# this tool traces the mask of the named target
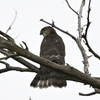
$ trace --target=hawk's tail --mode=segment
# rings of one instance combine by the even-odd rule
[[[46,88],[53,85],[55,87],[61,87],[59,88],[64,87],[67,85],[66,80],[67,79],[64,79],[63,75],[57,72],[51,72],[47,74],[42,74],[38,73],[33,80],[30,85],[31,86],[33,87]]]

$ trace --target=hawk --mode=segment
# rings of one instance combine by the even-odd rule
[[[41,44],[40,51],[40,56],[51,61],[61,65],[64,65],[65,63],[65,47],[64,43],[62,39],[56,32],[52,27],[48,26],[47,26],[43,28],[42,28],[40,32],[41,33],[39,34],[44,36],[44,38]],[[64,87],[67,85],[66,80],[63,75],[63,74],[57,71],[50,68],[46,67],[42,65],[40,65],[40,69],[39,71],[31,83],[30,86],[34,87],[45,88],[46,88],[50,86],[59,87],[59,88]]]

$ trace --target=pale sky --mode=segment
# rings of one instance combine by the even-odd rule
[[[39,35],[39,33],[42,27],[49,26],[45,23],[38,21],[43,18],[45,20],[49,22],[55,21],[55,25],[72,34],[77,37],[78,33],[77,28],[78,28],[77,21],[77,15],[70,10],[67,5],[65,1],[66,0],[41,0],[43,1],[37,0],[0,0],[0,29],[1,31],[6,32],[7,29],[14,19],[15,13],[14,9],[16,9],[17,13],[17,17],[15,22],[12,27],[12,28],[8,33],[9,35],[13,37],[18,45],[24,41],[26,42],[29,48],[30,52],[35,53],[33,54],[39,55],[41,41],[42,41],[43,37]],[[67,87],[62,89],[51,87],[47,89],[43,89],[35,88],[30,87],[30,84],[34,77],[35,77],[36,73],[29,73],[12,71],[6,73],[0,74],[0,100],[29,100],[30,96],[33,100],[63,100],[69,99],[72,100],[76,99],[81,100],[95,100],[93,99],[99,100],[100,95],[98,94],[88,97],[83,97],[78,95],[79,92],[86,93],[88,93],[94,91],[93,89],[80,83],[72,82],[68,81],[67,83]],[[99,17],[100,19],[100,0],[95,0],[97,1],[92,1],[91,6],[90,22],[91,21],[92,21],[88,33],[88,38],[90,46],[91,46],[96,53],[100,54],[100,46],[98,45],[100,41],[100,37],[99,32],[100,34],[99,26],[100,22]],[[83,59],[79,49],[74,41],[68,36],[63,33],[59,32],[61,31],[56,30],[59,35],[63,38],[66,48],[66,63],[67,63],[79,70],[83,72],[83,66],[82,61]],[[100,61],[97,59],[93,57],[92,56],[89,60],[90,68],[89,66],[89,71],[93,77],[99,77],[100,75]],[[70,5],[72,6],[74,10],[78,12],[80,6],[81,0],[77,0],[73,1],[74,0],[69,0]],[[82,26],[86,25],[87,9],[88,0],[86,0],[86,4],[83,11]],[[24,66],[11,59],[10,59],[6,61],[10,63],[10,65],[18,67],[24,67]],[[90,57],[91,53],[88,52],[87,53]],[[35,65],[40,66],[38,64],[34,63]],[[3,66],[4,68],[4,66],[0,64],[2,69]],[[4,55],[0,55],[1,58]],[[86,47],[84,48],[88,50]]]

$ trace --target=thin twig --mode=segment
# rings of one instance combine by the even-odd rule
[[[91,7],[90,9],[91,0],[89,0],[88,10],[87,17],[87,26],[86,24],[87,28],[86,26],[84,37],[85,36],[86,38],[88,30],[91,23],[90,20],[90,15]]]
[[[13,8],[15,11],[15,15],[14,19],[9,27],[6,32],[6,33],[10,30],[16,19],[17,15],[17,10],[16,12],[15,8]]]
[[[29,49],[27,45],[24,41],[22,41],[25,46],[25,49],[21,43],[20,45],[21,47],[22,48],[28,51],[29,51]]]
[[[15,43],[14,39],[5,33],[1,31],[0,30],[0,34],[10,41],[14,43]]]
[[[27,45],[24,41],[22,41],[25,46],[25,48],[28,52],[29,50],[29,49]]]
[[[70,5],[68,1],[69,0],[64,0],[66,1],[68,6],[74,13],[78,15],[78,14]]]
[[[27,67],[33,71],[37,73],[39,70],[40,69],[36,68],[38,67],[30,63],[21,57],[17,56],[12,56],[11,58],[22,64]],[[7,56],[13,55],[13,53],[12,52],[0,49],[0,53],[1,53]]]
[[[87,94],[79,93],[80,96],[89,96],[94,95],[98,92],[93,91],[95,92],[92,92]]]
[[[16,70],[14,71],[27,72],[31,72],[33,71],[27,68],[16,67],[10,66],[7,62],[1,61],[0,62],[1,63],[7,66],[5,67],[7,68],[0,69],[0,73],[3,73],[9,71]]]

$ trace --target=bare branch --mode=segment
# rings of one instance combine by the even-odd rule
[[[2,69],[0,69],[0,73],[3,73],[9,71],[16,70],[14,71],[27,72],[31,72],[33,71],[27,68],[14,67],[9,65],[9,64],[3,61],[0,61],[0,63],[7,65],[6,66],[6,68]]]
[[[91,0],[89,0],[88,10],[87,17],[87,26],[85,30],[85,34],[83,35],[83,39],[84,38],[86,43],[85,43],[87,46],[89,50],[94,56],[100,60],[100,56],[95,52],[94,51],[90,46],[87,39],[87,34],[90,24],[91,24],[90,19],[90,15],[91,7],[90,9]]]
[[[82,54],[83,58],[84,70],[85,74],[90,75],[89,72],[88,68],[89,66],[88,57],[85,50],[82,45],[80,39],[77,39],[77,43],[80,50]]]
[[[78,14],[70,5],[68,1],[69,0],[64,0],[66,1],[68,6],[72,11],[78,15]]]
[[[28,52],[29,50],[27,44],[23,41],[22,41],[25,46],[25,48]],[[23,45],[21,43],[20,46],[24,49]]]
[[[74,77],[73,78],[73,80],[77,80],[75,79],[80,80],[78,81],[86,84],[89,84],[93,87],[100,88],[100,81],[99,81],[94,78],[88,76],[74,68],[68,64],[65,66],[54,63],[48,60],[41,57],[39,57],[24,49],[20,47],[14,43],[8,40],[6,40],[1,37],[0,38],[0,45],[1,51],[3,48],[16,52],[16,54],[20,54],[19,55],[28,59],[44,66],[49,67],[60,72],[61,72],[67,76]],[[22,57],[20,61],[19,58],[20,60],[19,56],[17,60],[17,57],[11,57],[14,59],[26,65],[27,65],[28,68],[31,69],[33,68],[34,70],[34,66],[28,66],[29,62],[28,64],[24,63],[23,62]],[[70,79],[69,77],[67,78]]]
[[[94,56],[100,60],[100,56],[95,52],[94,51],[90,46],[88,42],[87,38],[82,37],[85,39],[86,43],[85,43],[89,50]]]
[[[80,7],[78,17],[78,25],[79,37],[81,40],[82,36],[82,31],[81,22],[81,18],[83,9],[84,3],[85,5],[85,0],[83,0]]]
[[[80,50],[82,54],[83,58],[84,62],[83,60],[84,64],[84,70],[85,74],[89,75],[89,71],[88,68],[89,66],[88,57],[84,48],[82,45],[81,40],[82,42],[82,33],[81,20],[82,13],[83,7],[85,4],[85,0],[83,0],[80,7],[79,11],[78,20],[78,25],[79,37],[77,39],[77,43]]]
[[[18,54],[11,54],[11,55],[4,57],[0,58],[0,60],[7,60],[8,58],[18,56]]]
[[[87,33],[90,25],[91,24],[90,19],[89,15],[90,16],[91,7],[90,9],[91,0],[89,0],[88,10],[87,17],[87,26],[86,24],[87,28],[86,26],[84,37],[87,37]]]
[[[39,70],[36,66],[32,64],[20,57],[16,56],[11,56],[11,58],[22,64],[27,67],[34,72],[36,72],[36,74]],[[0,52],[5,55],[8,56],[13,55],[13,53],[6,50],[4,50],[0,49]]]
[[[94,95],[98,92],[93,91],[95,92],[92,92],[87,94],[79,93],[79,95],[84,96],[89,96]]]
[[[25,48],[28,52],[29,50],[29,49],[27,45],[24,41],[22,41],[26,48]]]
[[[10,41],[14,43],[15,43],[14,39],[5,33],[4,34],[1,30],[0,33],[0,34]]]
[[[90,84],[91,86],[96,88],[100,88],[100,82],[97,80],[87,75],[86,75],[83,73],[74,68],[67,64],[66,66],[60,65],[50,61],[44,58],[40,57],[37,56],[26,50],[22,48],[21,48],[15,44],[9,41],[5,40],[5,43],[4,41],[2,46],[0,43],[0,48],[3,48],[1,49],[5,48],[12,51],[16,52],[16,54],[20,54],[19,55],[28,59],[44,66],[49,67],[65,74],[67,74],[80,80],[86,84]],[[0,39],[1,43],[2,43],[2,42]]]
[[[87,94],[79,93],[79,95],[84,96],[89,96],[97,94],[100,94],[100,89],[94,88],[95,91]]]
[[[10,30],[12,26],[16,19],[17,15],[17,12],[14,7],[15,13],[15,17],[13,21],[7,30],[6,33]]]
[[[39,70],[37,67],[23,59],[23,58],[17,56],[13,56],[10,58],[12,58],[20,63],[24,65],[34,72],[36,72],[36,74]],[[64,76],[66,79],[67,80],[78,82],[85,83],[79,79],[73,77],[69,75],[64,74]],[[0,52],[8,56],[12,54],[11,52],[5,50],[1,50],[0,48]],[[1,73],[6,72],[11,70],[5,68],[0,70]]]
[[[65,31],[54,25],[54,23],[52,23],[52,24],[42,19],[39,20],[41,21],[48,24],[49,25],[53,26],[53,27],[62,32],[68,35],[69,36],[74,40],[76,41],[74,42],[78,41],[76,39],[76,37],[75,37],[71,34],[70,33]]]

